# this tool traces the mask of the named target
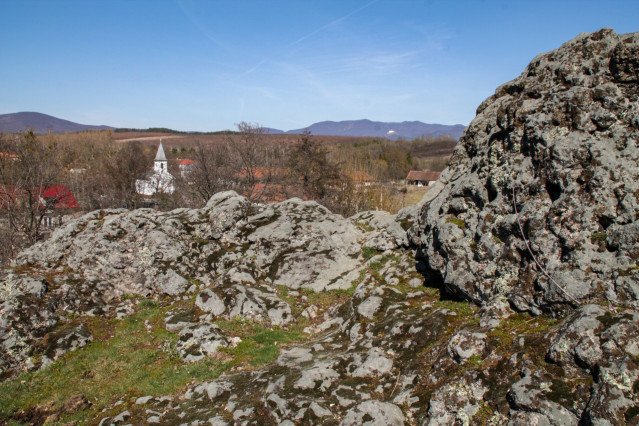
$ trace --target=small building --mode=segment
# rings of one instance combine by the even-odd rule
[[[51,227],[62,223],[62,216],[80,207],[80,205],[71,191],[66,185],[55,185],[36,187],[31,189],[18,187],[9,185],[0,185],[0,210],[14,209],[19,211],[26,208],[43,215],[41,216],[42,224],[46,227]],[[28,202],[29,198],[33,199],[33,203]],[[54,212],[57,217],[57,222],[54,218]]]
[[[358,187],[364,186],[366,187],[371,186],[374,180],[369,174],[363,171],[350,171],[349,176],[357,188]]]
[[[406,178],[406,182],[408,185],[425,186],[430,186],[440,178],[441,172],[414,171],[410,171]]]
[[[150,196],[154,195],[157,193],[171,194],[175,191],[174,182],[174,177],[168,171],[168,161],[165,154],[161,139],[154,162],[153,170],[148,173],[146,178],[136,180],[136,191],[138,194]]]
[[[180,174],[183,179],[186,179],[191,172],[195,169],[196,165],[195,161],[190,159],[184,159],[179,162],[179,168]]]

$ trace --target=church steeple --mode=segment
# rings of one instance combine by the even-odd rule
[[[162,141],[160,138],[160,143],[158,149],[154,162],[154,171],[158,173],[164,173],[168,172],[167,165],[168,167],[168,161],[165,154],[162,143]]]

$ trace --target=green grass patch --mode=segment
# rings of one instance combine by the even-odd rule
[[[560,320],[543,316],[536,317],[523,313],[516,313],[502,320],[498,327],[488,333],[488,336],[496,347],[503,349],[510,347],[516,337],[523,337],[527,338],[530,345],[539,340],[539,337],[547,333],[550,329],[558,324]],[[531,354],[533,351],[533,347],[529,345]]]
[[[446,223],[450,223],[454,224],[458,227],[463,230],[466,229],[467,226],[464,220],[461,219],[456,217],[455,215],[452,215],[446,219]]]
[[[95,418],[102,409],[127,396],[168,395],[176,393],[192,380],[201,381],[213,379],[229,368],[231,364],[209,358],[198,363],[185,364],[174,351],[177,335],[166,331],[163,323],[164,309],[156,305],[141,309],[137,314],[120,321],[91,318],[87,325],[95,336],[95,340],[85,347],[67,354],[42,371],[24,373],[12,380],[0,383],[0,418],[8,418],[17,411],[53,402],[58,407],[70,397],[77,394],[84,394],[93,404],[91,408],[73,416],[77,421]],[[148,320],[152,326],[151,331],[147,331],[144,322]]]
[[[245,334],[242,341],[234,348],[225,348],[221,350],[234,358],[232,362],[234,365],[249,364],[254,367],[259,366],[274,360],[279,356],[280,350],[280,345],[285,344],[304,341],[307,337],[303,334],[295,331],[286,331],[277,327],[271,329],[267,329],[258,324],[254,323],[249,326],[240,330],[244,332],[252,332],[252,334]]]
[[[374,230],[375,229],[371,226],[365,223],[359,221],[355,223],[359,228],[366,232],[370,232]]]
[[[434,303],[434,308],[443,308],[451,310],[456,312],[459,316],[464,317],[474,315],[475,310],[473,309],[473,305],[469,302],[464,301],[440,300]]]
[[[379,251],[371,247],[363,247],[361,253],[361,254],[364,259],[368,259],[380,253]]]
[[[343,303],[349,300],[353,295],[358,284],[355,280],[349,289],[335,289],[318,292],[308,289],[302,289],[301,293],[307,297],[307,302],[311,305],[315,305],[321,308],[327,308],[334,305]]]

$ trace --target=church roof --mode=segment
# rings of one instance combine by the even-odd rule
[[[162,143],[161,139],[160,142],[157,153],[155,159],[155,161],[168,161],[165,154]]]

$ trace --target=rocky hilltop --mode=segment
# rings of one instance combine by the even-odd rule
[[[638,247],[639,33],[619,35],[608,29],[579,36],[554,51],[536,57],[520,77],[500,87],[481,107],[459,144],[449,167],[419,205],[394,215],[371,211],[345,219],[317,204],[294,199],[268,206],[255,204],[232,192],[216,194],[203,209],[95,211],[57,229],[50,239],[25,250],[0,277],[0,421],[117,424],[283,424],[398,425],[499,424],[522,425],[639,424],[639,318]]]
[[[457,146],[448,168],[442,175],[439,193],[422,212],[419,226],[412,231],[412,239],[427,262],[431,279],[441,282],[448,292],[484,305],[498,298],[505,298],[519,310],[537,313],[588,302],[609,302],[619,306],[639,308],[639,285],[634,271],[638,268],[639,204],[639,34],[616,35],[612,30],[605,29],[593,34],[583,34],[554,51],[536,57],[520,77],[502,86],[478,107],[476,116]]]

